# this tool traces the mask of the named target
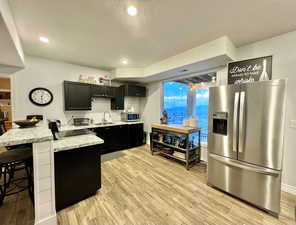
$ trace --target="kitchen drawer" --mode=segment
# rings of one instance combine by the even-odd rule
[[[280,209],[280,188],[274,188],[276,187],[280,187],[281,181],[281,174],[277,171],[275,169],[273,173],[262,172],[258,169],[253,169],[257,167],[256,166],[238,161],[235,163],[227,163],[230,159],[215,155],[216,154],[209,154],[208,159],[208,184],[214,186],[239,198],[255,205],[258,207],[267,209],[273,212],[279,213]],[[271,169],[266,169],[271,171]]]

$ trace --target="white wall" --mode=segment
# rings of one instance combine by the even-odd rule
[[[13,119],[15,120],[24,119],[29,114],[41,114],[50,119],[60,119],[64,123],[71,118],[72,115],[82,117],[94,117],[92,116],[100,117],[103,111],[111,111],[110,100],[111,99],[97,98],[92,102],[92,111],[64,111],[63,82],[64,80],[75,81],[77,82],[80,74],[90,76],[108,75],[109,73],[106,71],[66,63],[58,61],[54,61],[30,56],[26,56],[26,68],[12,75],[13,85],[13,113],[14,111]],[[45,87],[52,91],[54,98],[53,102],[50,105],[43,107],[36,106],[30,102],[28,95],[31,89],[36,88],[37,87]],[[128,98],[125,100],[126,106],[133,106],[139,111],[139,98]],[[112,111],[112,117],[114,121],[120,120],[120,111]]]
[[[290,120],[296,120],[296,106],[295,102],[296,96],[296,91],[295,87],[296,83],[296,31],[279,36],[251,44],[237,49],[237,60],[241,60],[250,58],[273,55],[273,79],[288,78],[287,99],[287,108],[285,130],[285,141],[283,165],[283,190],[296,194],[296,178],[295,174],[296,168],[296,152],[295,148],[296,144],[296,129],[290,127]],[[150,131],[150,126],[151,122],[159,122],[161,101],[162,95],[161,82],[150,84],[148,86],[151,91],[147,98],[143,115],[145,117],[144,121],[146,122],[145,127],[146,131]],[[227,85],[227,67],[220,69],[217,73],[217,81],[219,85]]]
[[[1,0],[0,3],[0,26],[1,40],[0,47],[1,45],[0,59],[1,63],[5,65],[15,66],[19,67],[23,67],[24,65],[24,55],[20,40],[15,24],[8,0]]]
[[[262,41],[239,48],[237,53],[239,59],[244,59],[264,56],[271,55],[273,56],[273,71],[272,73],[273,79],[288,78],[287,99],[287,109],[285,129],[285,140],[283,168],[283,181],[285,189],[293,189],[294,193],[296,193],[296,178],[295,174],[296,168],[296,153],[295,149],[296,143],[296,129],[294,129],[289,126],[291,120],[296,120],[296,106],[295,102],[296,98],[296,91],[295,87],[296,83],[296,36],[296,31]]]
[[[142,111],[141,111],[143,122],[144,120],[144,130],[148,132],[151,132],[151,124],[154,123],[159,123],[160,121],[162,106],[162,82],[154,82],[146,85],[147,91],[147,97],[141,100],[141,107]],[[149,134],[147,140],[149,144]]]

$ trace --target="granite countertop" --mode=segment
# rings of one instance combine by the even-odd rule
[[[9,130],[1,136],[0,137],[0,146],[10,146],[22,144],[41,142],[46,141],[54,139],[53,138],[51,131],[46,127],[36,127],[32,128],[14,128]]]
[[[0,137],[0,146],[10,146],[22,144],[41,142],[45,141],[54,140],[51,131],[46,127],[37,127],[30,128],[14,128],[9,130]],[[59,140],[54,142],[58,149],[66,149],[75,148],[75,146],[87,146],[98,144],[102,144],[104,141],[93,134],[81,135],[73,136],[69,137],[65,137]],[[139,121],[137,122],[115,122],[111,124],[92,124],[88,126],[77,126],[69,125],[63,126],[59,129],[61,133],[69,131],[82,130],[101,127],[114,126],[132,124],[140,124],[144,122]],[[86,145],[82,144],[85,142]]]
[[[53,141],[53,148],[55,152],[63,151],[83,147],[102,144],[105,142],[102,139],[93,134],[84,134],[82,135],[76,136],[64,137],[58,140]]]
[[[124,125],[133,124],[139,124],[144,123],[143,121],[131,122],[126,122],[118,121],[120,122],[115,122],[111,124],[92,124],[85,126],[81,126],[67,125],[61,126],[59,129],[61,132],[66,131],[76,130],[87,129],[103,127],[114,126]]]

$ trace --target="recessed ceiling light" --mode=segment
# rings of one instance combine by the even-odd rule
[[[128,60],[127,59],[123,59],[122,61],[121,59],[121,63],[125,65],[129,64],[128,63]]]
[[[134,6],[129,6],[127,9],[127,13],[131,16],[136,16],[138,12],[137,8]]]
[[[49,43],[49,39],[45,37],[41,37],[43,36],[39,37],[39,40],[44,43]]]

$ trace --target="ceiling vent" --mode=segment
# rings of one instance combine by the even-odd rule
[[[184,70],[180,70],[179,73],[184,73],[190,71],[186,69],[182,69]]]

